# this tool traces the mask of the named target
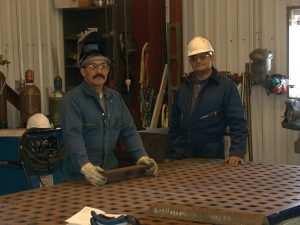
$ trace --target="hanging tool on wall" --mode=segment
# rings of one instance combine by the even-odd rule
[[[125,89],[125,93],[129,93],[133,84],[133,81],[131,73],[131,67],[132,63],[136,58],[136,54],[138,50],[137,44],[132,35],[128,32],[127,15],[126,0],[123,0],[122,5],[123,9],[124,23],[124,30],[119,36],[121,58],[125,64],[125,77],[124,81]]]
[[[258,84],[264,87],[266,87],[266,76],[271,74],[271,72],[273,56],[272,52],[265,49],[263,49],[259,48],[254,50],[249,54],[250,60],[251,58],[250,71],[250,77],[253,85],[254,84]]]
[[[124,58],[125,62],[125,66],[126,74],[125,83],[127,92],[131,91],[130,90],[130,87],[132,82],[130,78],[129,71],[128,53],[128,46],[127,39],[128,41],[127,24],[127,15],[126,4],[125,0],[123,0],[123,6],[124,24],[124,36],[123,41],[125,38],[125,41],[123,43],[123,54],[122,54]],[[121,46],[121,53],[122,51],[122,44]]]
[[[121,52],[121,58],[125,64],[125,83],[124,81],[126,92],[129,93],[133,84],[133,80],[131,72],[131,69],[133,61],[136,59],[136,54],[138,50],[137,44],[132,35],[126,33],[128,32],[126,30],[119,35],[120,48]]]
[[[278,94],[286,93],[287,91],[286,79],[284,75],[280,74],[273,74],[271,73],[273,56],[272,52],[267,50],[268,49],[262,49],[258,48],[251,52],[249,56],[252,62],[251,65],[251,70],[250,77],[252,81],[252,84],[259,84],[266,89],[267,94],[273,93]]]
[[[111,46],[107,49],[108,57],[110,58],[111,62],[109,74],[109,79],[107,79],[107,81],[105,85],[113,89],[117,89],[118,61],[116,43],[117,45],[116,28],[116,11],[117,7],[105,7],[105,34],[102,36],[105,38],[106,46]],[[107,1],[106,4],[108,4]]]
[[[150,86],[149,79],[148,69],[149,63],[149,46],[148,42],[146,42],[143,47],[141,57],[140,82],[139,80],[139,82],[141,86],[140,92],[141,110],[142,127],[146,128],[150,126],[152,115],[152,111],[154,99],[155,98],[154,93],[154,89]]]
[[[269,94],[270,93],[281,94],[286,93],[288,89],[287,90],[286,80],[285,76],[281,74],[274,74],[270,75],[267,75],[266,80],[266,86],[268,96]]]

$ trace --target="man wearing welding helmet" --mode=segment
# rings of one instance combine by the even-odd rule
[[[243,107],[236,84],[228,78],[220,75],[213,65],[215,58],[215,53],[210,42],[205,38],[199,36],[193,38],[187,46],[188,50],[187,54],[189,58],[189,62],[193,70],[182,84],[177,93],[176,101],[173,108],[169,127],[169,132],[165,149],[165,155],[166,161],[175,160],[192,157],[215,158],[225,159],[225,150],[223,137],[227,127],[230,127],[231,139],[231,144],[229,154],[225,160],[230,164],[238,164],[243,163],[243,158],[246,151],[246,142],[248,130]]]
[[[120,138],[126,146],[134,160],[139,164],[144,164],[148,167],[147,173],[157,177],[158,168],[155,161],[148,157],[129,111],[119,93],[105,86],[110,68],[110,60],[107,58],[105,44],[102,37],[96,32],[86,32],[78,41],[78,48],[77,61],[83,80],[81,84],[70,91],[63,97],[61,112],[62,117],[61,122],[64,140],[68,153],[64,163],[64,167],[68,180],[77,179],[84,176],[92,185],[97,186],[103,185],[107,182],[104,175],[104,171],[118,167],[118,161],[114,153],[118,139]]]

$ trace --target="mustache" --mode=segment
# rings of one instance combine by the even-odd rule
[[[102,74],[102,73],[98,73],[94,75],[93,78],[94,79],[98,77],[102,77],[104,80],[106,78],[105,75]]]

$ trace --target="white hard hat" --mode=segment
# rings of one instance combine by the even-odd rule
[[[49,120],[46,116],[41,113],[37,113],[33,115],[27,120],[27,127],[26,127],[27,129],[34,128],[51,128],[51,126]]]
[[[187,48],[188,48],[187,52],[187,56],[191,56],[197,54],[207,52],[214,52],[214,49],[213,49],[211,44],[210,41],[205,38],[204,38],[200,36],[196,36],[198,37],[194,37],[188,44]]]

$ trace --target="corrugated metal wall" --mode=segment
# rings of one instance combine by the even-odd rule
[[[216,66],[219,70],[242,74],[245,70],[245,63],[250,62],[248,54],[257,48],[265,48],[273,52],[274,58],[273,72],[287,74],[287,6],[293,6],[300,5],[300,1],[282,0],[183,0],[183,20],[184,49],[186,52],[186,44],[193,36],[200,35],[205,36],[210,39],[216,51]],[[251,97],[252,129],[253,143],[253,155],[254,161],[260,162],[300,164],[300,155],[294,152],[294,141],[298,138],[299,132],[289,130],[281,128],[282,115],[283,115],[285,108],[284,100],[288,97],[285,95],[279,95],[271,94],[268,96],[263,88],[259,86],[253,86]],[[190,69],[186,58],[184,68],[185,73]]]
[[[266,48],[272,51],[275,57],[273,70],[278,73],[287,74],[287,28],[286,7],[294,5],[300,5],[300,0],[183,0],[183,11],[184,19],[183,34],[184,38],[183,43],[187,43],[194,35],[202,35],[208,37],[212,42],[217,53],[216,68],[241,74],[245,71],[245,63],[249,62],[249,53],[256,48]],[[1,71],[6,75],[8,84],[13,88],[15,87],[15,80],[24,79],[25,70],[32,68],[35,72],[35,83],[40,89],[42,93],[42,112],[48,114],[47,97],[47,88],[53,88],[54,71],[52,60],[52,47],[57,47],[60,75],[64,77],[63,52],[63,43],[61,11],[53,8],[53,0],[0,0],[0,53],[11,62],[8,68],[0,67]],[[259,86],[253,86],[251,98],[252,110],[253,155],[256,162],[268,162],[300,164],[300,155],[294,153],[294,142],[298,136],[298,132],[288,130],[281,128],[281,117],[285,109],[284,102],[286,95],[267,95],[264,89]],[[8,120],[11,127],[17,126],[19,118],[18,113],[10,104],[8,110]],[[185,59],[184,68],[186,73],[189,68]]]
[[[6,77],[7,84],[14,89],[16,80],[24,79],[24,74],[27,69],[32,69],[35,73],[35,84],[41,89],[42,105],[42,112],[46,114],[48,113],[47,89],[53,89],[53,79],[58,74],[54,74],[52,55],[52,47],[56,48],[58,57],[60,74],[63,76],[63,43],[61,11],[53,8],[53,0],[0,0],[0,53],[11,62],[8,68],[5,66],[0,68]],[[14,127],[18,126],[19,120],[19,114],[12,105],[8,104],[8,123],[10,127]]]

